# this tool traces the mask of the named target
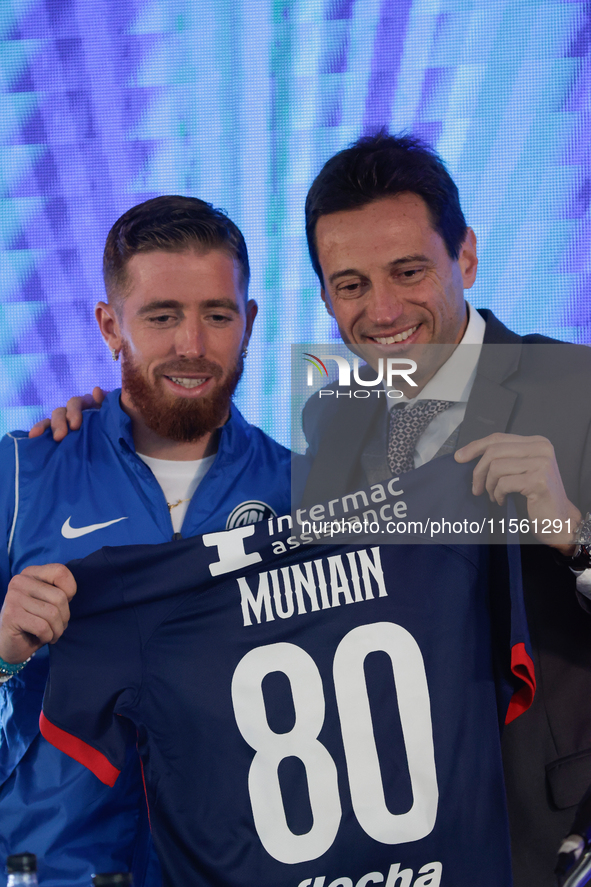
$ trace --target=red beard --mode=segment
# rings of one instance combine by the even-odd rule
[[[121,347],[122,365],[122,385],[147,427],[162,438],[179,442],[194,442],[218,428],[225,422],[234,391],[243,371],[243,357],[239,357],[224,380],[223,371],[218,364],[203,358],[169,362],[158,369],[155,383],[151,384],[134,361],[128,346],[125,341]],[[211,376],[220,381],[211,393],[203,397],[194,399],[190,398],[176,397],[165,390],[159,380],[160,376],[181,375],[186,372]]]

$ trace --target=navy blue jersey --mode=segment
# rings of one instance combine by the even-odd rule
[[[154,838],[169,887],[363,887],[372,883],[394,887],[497,887],[511,883],[498,719],[525,709],[531,697],[527,645],[515,548],[471,545],[309,545],[279,528],[280,520],[162,545],[105,549],[71,566],[79,586],[67,631],[51,651],[51,668],[42,717],[43,736],[113,785],[131,744],[137,742],[142,760]],[[420,469],[403,478],[408,499],[427,474]],[[526,682],[511,679],[511,655]],[[457,466],[457,477],[468,479],[467,466]],[[491,620],[490,591],[497,602]]]

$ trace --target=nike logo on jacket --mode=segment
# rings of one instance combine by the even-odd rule
[[[107,522],[89,525],[77,528],[72,527],[70,524],[71,516],[69,516],[62,526],[61,530],[62,536],[68,539],[74,539],[93,532],[97,530],[105,528],[122,520],[128,519],[127,516],[121,517]]]

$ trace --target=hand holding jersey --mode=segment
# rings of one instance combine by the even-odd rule
[[[76,592],[76,582],[70,570],[61,563],[27,567],[10,581],[0,615],[0,656],[6,663],[20,663],[26,661],[45,644],[54,643],[60,638],[68,624],[70,616],[69,603]]]
[[[528,517],[533,524],[541,529],[544,522],[549,521],[551,527],[556,519],[561,530],[551,534],[538,532],[537,539],[568,556],[576,549],[573,543],[574,532],[582,520],[582,515],[578,508],[567,498],[552,444],[543,436],[524,436],[513,434],[496,433],[484,438],[471,442],[455,453],[455,460],[461,463],[470,461],[480,456],[473,473],[473,491],[476,496],[486,492],[492,500],[502,505],[509,493],[518,493],[526,497]]]

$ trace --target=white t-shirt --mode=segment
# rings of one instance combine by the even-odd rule
[[[213,463],[216,454],[201,459],[188,461],[168,460],[151,457],[138,453],[139,458],[149,467],[156,478],[162,489],[169,507],[174,532],[180,532],[189,502],[201,481]]]

